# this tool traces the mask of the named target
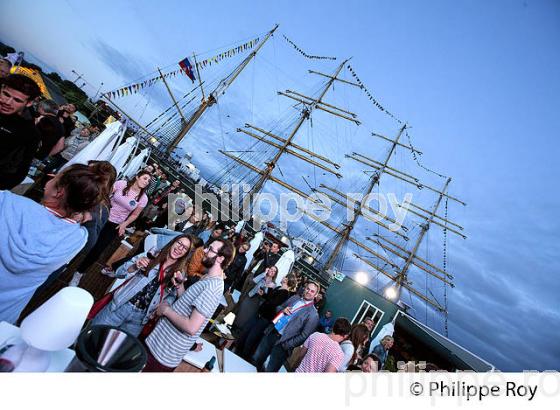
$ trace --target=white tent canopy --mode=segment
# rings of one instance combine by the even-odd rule
[[[295,261],[295,255],[294,251],[290,249],[283,254],[275,265],[278,269],[278,275],[277,273],[276,283],[279,285],[283,278],[290,273],[292,267]]]
[[[133,153],[137,146],[139,141],[134,137],[130,137],[126,139],[125,143],[120,145],[109,160],[116,170],[118,175],[120,175],[124,168],[124,167],[132,153]]]
[[[242,230],[245,224],[245,222],[243,219],[236,224],[235,231],[235,233],[240,233]]]
[[[136,175],[138,171],[142,168],[150,153],[150,148],[145,148],[136,156],[128,162],[123,171],[122,175],[127,178],[131,178]]]
[[[255,252],[256,252],[260,245],[263,240],[264,236],[262,232],[258,232],[255,236],[250,242],[250,248],[246,253],[247,261],[245,266],[245,270],[249,267],[252,261]]]
[[[108,160],[117,142],[125,132],[126,128],[122,123],[117,121],[107,125],[104,131],[62,167],[61,170],[73,164],[86,164],[91,160]]]

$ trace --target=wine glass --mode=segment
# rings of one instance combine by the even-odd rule
[[[151,260],[155,259],[158,255],[159,255],[160,251],[156,246],[152,246],[147,252],[147,254],[146,256]]]
[[[175,286],[175,288],[184,283],[185,279],[186,279],[182,272],[175,272],[172,277],[170,281],[170,292]]]

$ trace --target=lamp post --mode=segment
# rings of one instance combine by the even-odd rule
[[[94,104],[100,91],[104,83],[102,82],[101,82],[98,88],[94,97],[93,98],[93,99]]]
[[[77,77],[73,82],[75,85],[79,79],[83,78],[83,74],[79,74],[73,69],[72,68],[71,72],[77,76]],[[85,86],[85,83],[84,84]]]

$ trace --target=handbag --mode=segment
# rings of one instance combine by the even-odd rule
[[[132,278],[129,278],[116,288],[112,291],[107,293],[97,301],[93,305],[88,314],[87,320],[91,320],[107,305],[112,301],[115,292],[124,286]]]
[[[307,352],[307,348],[302,345],[297,347],[292,350],[291,354],[286,361],[285,366],[288,372],[294,372],[299,366],[303,360]]]

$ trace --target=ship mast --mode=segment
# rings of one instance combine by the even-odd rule
[[[162,70],[158,67],[157,66],[158,73],[159,71],[160,76],[163,81],[168,93],[169,94],[174,106],[176,107],[177,111],[181,118],[183,123],[187,122],[182,111],[179,106],[177,101],[170,88],[165,77],[161,71]]]
[[[390,159],[393,154],[402,134],[406,128],[406,123],[400,130],[390,149],[380,170],[374,173],[370,179],[370,182],[366,190],[365,194],[360,203],[355,206],[352,219],[345,227],[337,242],[333,251],[325,264],[324,269],[328,272],[332,267],[336,258],[348,240],[348,238],[353,230],[358,219],[362,213],[363,208],[374,187],[378,184],[381,176],[385,170]]]
[[[341,166],[326,157],[309,150],[293,142],[293,141],[304,122],[309,119],[313,110],[317,109],[354,123],[360,125],[356,114],[327,103],[322,100],[335,81],[352,85],[360,88],[359,84],[337,78],[348,59],[344,60],[336,69],[333,75],[323,74],[309,69],[309,73],[316,74],[329,79],[322,88],[318,98],[314,98],[291,90],[287,90],[278,94],[296,101],[304,106],[294,127],[289,133],[288,137],[284,138],[269,131],[250,124],[245,124],[245,128],[238,128],[237,131],[273,147],[278,150],[272,159],[266,163],[266,167],[262,169],[226,151],[219,151],[237,163],[260,175],[257,181],[250,191],[246,195],[246,199],[260,192],[267,181],[274,182],[287,189],[325,209],[328,208],[314,196],[311,196],[286,182],[272,175],[272,173],[281,157],[285,154],[291,155],[336,176],[338,179],[343,177],[338,171]]]
[[[397,285],[399,285],[403,282],[407,280],[407,273],[413,259],[416,254],[423,239],[430,226],[433,221],[437,211],[442,199],[446,192],[451,181],[451,178],[448,178],[430,214],[425,223],[420,225],[421,231],[412,250],[409,255],[404,265],[398,274],[397,279]]]
[[[435,300],[423,294],[413,287],[411,282],[406,277],[411,264],[447,285],[454,288],[453,275],[418,256],[417,252],[424,237],[431,224],[437,225],[465,239],[465,235],[461,233],[463,227],[436,214],[439,204],[444,197],[466,206],[464,202],[448,194],[449,179],[442,190],[425,185],[417,178],[387,165],[397,146],[412,150],[413,147],[402,144],[399,140],[407,126],[402,126],[395,140],[373,133],[371,134],[391,143],[390,150],[384,161],[380,162],[355,152],[346,156],[373,169],[375,173],[371,178],[364,198],[360,203],[352,205],[346,203],[344,194],[336,189],[320,184],[321,188],[326,189],[339,197],[328,196],[330,199],[354,211],[352,220],[342,228],[316,218],[314,214],[301,210],[309,217],[335,233],[338,239],[334,249],[324,266],[323,270],[330,273],[336,257],[342,250],[345,243],[350,241],[364,251],[392,268],[391,273],[365,257],[354,252],[355,257],[385,276],[395,283],[398,288],[404,288],[442,313],[446,314],[446,308]],[[386,174],[399,180],[409,183],[417,189],[425,189],[438,193],[438,199],[431,212],[412,203],[405,209],[415,215],[422,217],[426,221],[421,226],[422,230],[411,251],[380,235],[376,238],[368,237],[367,239],[393,255],[405,261],[401,269],[399,265],[383,256],[350,235],[360,215],[367,219],[408,240],[405,234],[394,230],[376,218],[369,217],[364,211],[373,211],[363,203],[367,195],[379,181],[382,174]],[[398,227],[404,232],[409,231],[405,226]],[[384,216],[385,220],[396,222],[391,218]],[[452,229],[447,225],[452,225],[461,231]],[[323,192],[315,188],[314,192]]]
[[[227,78],[220,82],[214,90],[207,98],[203,98],[198,108],[183,126],[177,135],[169,145],[166,150],[169,155],[176,148],[179,143],[205,112],[207,108],[213,105],[217,102],[220,95],[224,94],[227,89],[239,75],[273,34],[278,27],[277,23],[267,34],[263,40],[259,44],[232,72]]]
[[[442,190],[428,186],[414,176],[388,165],[398,146],[418,153],[411,145],[403,144],[400,140],[407,127],[405,124],[399,130],[397,136],[393,139],[375,133],[371,135],[391,143],[389,150],[383,161],[378,161],[356,152],[345,156],[372,169],[373,174],[370,178],[362,199],[349,205],[345,194],[323,184],[311,191],[321,193],[333,201],[353,211],[352,219],[342,226],[336,226],[320,219],[314,214],[300,208],[303,213],[335,233],[337,237],[336,245],[323,267],[323,271],[330,273],[337,257],[348,241],[386,265],[380,266],[365,257],[354,253],[355,257],[389,278],[398,287],[404,288],[442,313],[446,314],[448,310],[435,300],[416,289],[407,277],[410,267],[414,266],[448,286],[454,287],[452,275],[445,270],[438,267],[419,257],[417,253],[431,223],[466,239],[461,226],[437,214],[438,207],[444,197],[466,206],[463,201],[448,194],[449,178]],[[340,165],[293,142],[302,126],[310,117],[313,110],[317,109],[360,125],[360,122],[355,114],[324,102],[323,99],[334,82],[338,81],[359,87],[361,85],[337,78],[348,59],[340,64],[332,75],[309,71],[328,79],[316,99],[290,90],[278,94],[294,100],[304,106],[293,128],[283,137],[250,124],[236,130],[277,149],[273,157],[262,169],[227,151],[219,151],[224,155],[259,175],[258,180],[248,193],[249,197],[260,192],[268,180],[274,182],[289,190],[320,205],[324,205],[311,196],[273,175],[273,171],[284,154],[294,156],[341,178],[338,172]],[[368,206],[367,199],[384,174],[412,185],[417,189],[425,189],[439,195],[438,200],[431,211],[412,203],[408,204],[406,210],[426,220],[421,226],[422,230],[410,251],[383,236],[366,239],[377,244],[381,249],[405,261],[402,267],[389,257],[378,252],[351,235],[361,216],[408,241],[408,228],[401,225],[397,226],[397,221]],[[393,228],[383,221],[393,222]],[[372,212],[378,217],[371,217]],[[390,269],[384,269],[388,265]]]
[[[322,100],[344,66],[344,64],[349,60],[346,60],[340,64],[336,70],[335,74],[329,79],[323,88],[318,99],[314,100],[302,110],[301,114],[295,126],[289,135],[285,140],[272,160],[266,164],[266,168],[251,190],[248,194],[252,196],[256,193],[260,192],[265,183],[269,179],[272,172],[276,166],[278,161],[284,153],[305,121],[310,118],[311,113],[315,107],[319,106],[322,102]],[[281,95],[287,95],[284,93],[278,93]]]

